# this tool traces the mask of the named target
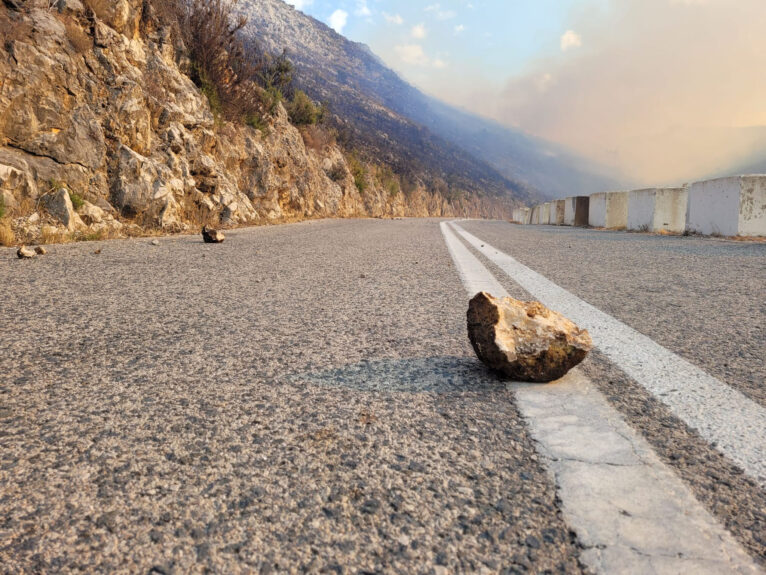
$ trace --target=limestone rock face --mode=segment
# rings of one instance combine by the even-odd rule
[[[467,317],[469,338],[478,357],[488,366],[517,381],[548,382],[558,379],[583,360],[592,347],[592,341],[587,331],[579,328],[572,322],[560,314],[547,308],[538,302],[524,302],[510,298],[496,298],[485,292],[479,292],[470,302]]]
[[[141,8],[142,4],[141,0],[86,0],[86,2],[96,15],[97,17],[102,19],[110,26],[119,32],[131,38],[138,32],[138,24],[141,14]]]
[[[70,231],[80,228],[84,226],[83,222],[74,210],[68,191],[62,188],[50,194],[43,196],[42,203],[50,214],[52,216],[58,220]]]
[[[48,10],[48,2],[18,2],[18,10],[0,10],[0,29],[11,27],[19,31],[13,38],[0,39],[0,192],[6,207],[14,209],[14,231],[22,242],[35,243],[42,235],[42,224],[28,219],[41,202],[57,201],[46,210],[58,222],[56,234],[94,232],[107,228],[117,233],[134,233],[134,228],[156,228],[177,232],[207,222],[229,226],[262,221],[299,220],[307,217],[412,216],[502,216],[473,197],[450,203],[441,193],[427,191],[422,181],[414,181],[412,190],[391,195],[371,174],[363,195],[358,191],[342,151],[334,143],[306,146],[302,132],[292,125],[281,103],[265,120],[264,130],[215,118],[207,100],[184,71],[173,30],[156,26],[144,0],[57,0],[57,10]],[[70,189],[88,203],[76,215],[63,196],[48,193],[53,186]]]

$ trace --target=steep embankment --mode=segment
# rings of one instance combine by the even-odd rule
[[[185,56],[168,30],[154,26],[143,1],[60,0],[54,9],[43,8],[36,1],[6,0],[0,6],[0,189],[5,215],[0,222],[2,243],[135,234],[152,227],[176,232],[211,221],[229,225],[317,217],[467,215],[503,215],[503,206],[474,198],[451,202],[419,185],[408,194],[388,192],[372,177],[360,194],[341,150],[332,143],[309,149],[280,104],[263,130],[214,118],[206,98],[183,72]]]

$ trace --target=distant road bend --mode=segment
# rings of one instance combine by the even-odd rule
[[[316,571],[363,572],[762,573],[766,564],[766,301],[766,245],[470,220],[335,220],[230,231],[224,244],[209,246],[193,235],[163,238],[157,247],[142,239],[51,246],[50,255],[22,263],[9,249],[0,250],[0,275],[6,288],[0,347],[5,350],[0,394],[0,571],[253,572]],[[597,348],[582,365],[551,386],[505,383],[483,368],[470,349],[464,325],[468,297],[479,290],[543,302],[590,330]]]

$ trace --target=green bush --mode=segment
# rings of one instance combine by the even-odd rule
[[[348,163],[349,169],[354,179],[354,182],[360,194],[364,194],[366,187],[366,174],[367,172],[365,166],[355,154],[351,154],[348,159]]]
[[[4,197],[3,195],[0,195],[0,219],[1,219],[5,216],[6,210],[5,202]]]
[[[69,197],[72,204],[75,210],[77,210],[83,206],[84,201],[83,197],[79,194],[70,190],[68,190]]]
[[[300,90],[297,90],[292,100],[287,106],[288,114],[292,123],[296,125],[314,125],[320,122],[323,118],[324,114],[324,108],[320,105],[316,105],[306,93]]]
[[[268,135],[269,131],[269,124],[264,118],[254,112],[253,114],[248,115],[245,119],[245,124],[254,128],[262,132],[264,135]]]
[[[384,166],[378,170],[378,180],[384,190],[386,190],[391,198],[395,197],[400,191],[400,185],[396,176],[390,167]]]
[[[262,98],[265,110],[269,114],[273,114],[277,106],[284,98],[280,88],[273,86],[264,89]]]

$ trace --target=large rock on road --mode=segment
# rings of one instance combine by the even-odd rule
[[[478,357],[488,366],[515,380],[535,382],[548,382],[558,379],[583,360],[592,347],[592,341],[587,331],[579,328],[572,322],[560,314],[547,308],[538,302],[523,302],[509,297],[497,299],[485,292],[480,292],[471,299],[467,316],[469,338]]]

